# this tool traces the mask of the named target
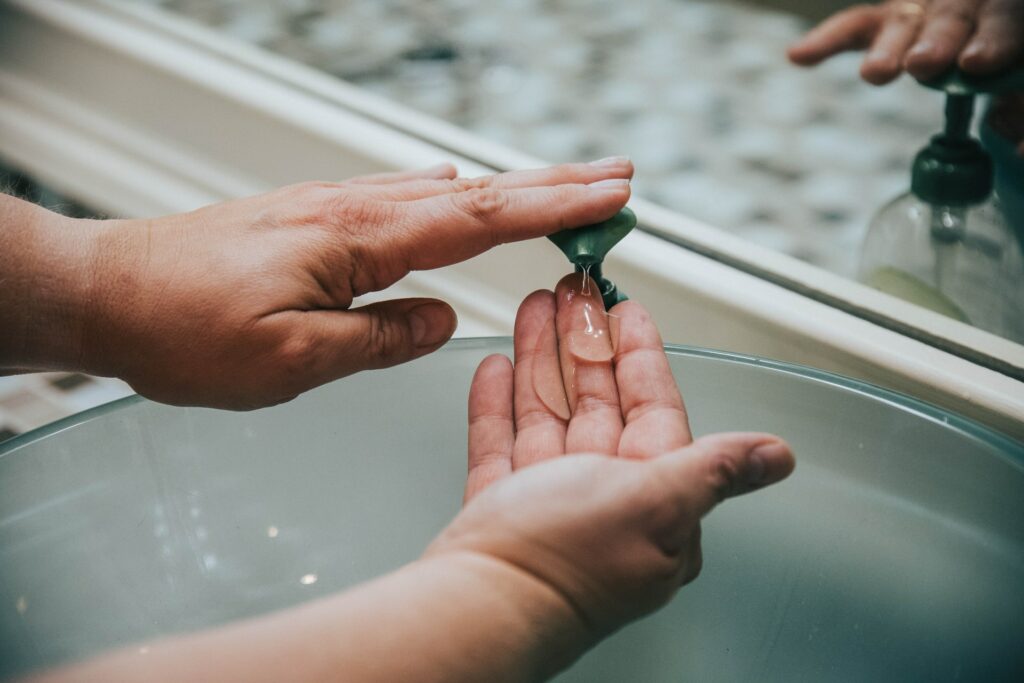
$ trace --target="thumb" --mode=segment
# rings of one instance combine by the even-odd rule
[[[702,437],[688,446],[660,457],[653,462],[656,477],[670,481],[670,488],[687,510],[697,518],[702,517],[727,498],[747,493],[782,480],[794,470],[795,462],[789,446],[776,436],[762,433],[723,433]]]
[[[320,311],[313,314],[318,317],[318,335],[323,343],[318,345],[326,351],[325,365],[330,367],[329,374],[339,377],[364,370],[388,367],[409,361],[436,350],[453,335],[458,318],[449,304],[433,299],[399,299],[380,302],[345,311]]]

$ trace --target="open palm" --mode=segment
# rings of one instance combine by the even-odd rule
[[[427,549],[426,556],[469,552],[497,561],[562,598],[585,648],[616,628],[663,605],[683,585],[696,578],[702,566],[701,519],[724,499],[768,486],[788,476],[795,462],[787,444],[771,434],[722,433],[692,440],[685,409],[655,325],[643,307],[634,302],[622,302],[606,315],[596,285],[575,274],[562,278],[554,292],[540,291],[529,295],[520,307],[515,326],[514,365],[502,355],[485,358],[474,377],[469,398],[469,466],[464,509]]]
[[[554,291],[537,291],[525,299],[517,315],[514,337],[515,365],[502,355],[489,357],[479,367],[470,392],[469,467],[465,496],[467,501],[495,480],[523,467],[570,453],[592,453],[635,459],[652,458],[688,445],[692,440],[685,408],[670,369],[658,331],[646,310],[634,301],[620,303],[606,316],[597,287],[592,281],[584,294],[583,275],[573,274],[562,279]],[[594,336],[607,339],[617,337],[613,355],[609,359],[586,360],[573,355],[566,340],[587,324],[582,310],[588,303]],[[558,405],[558,398],[543,395],[565,385],[568,410]]]

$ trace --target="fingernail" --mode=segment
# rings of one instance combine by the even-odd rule
[[[629,163],[630,159],[625,156],[610,156],[601,159],[589,162],[589,165],[597,167],[612,167],[621,166]]]
[[[627,188],[630,182],[628,179],[606,179],[589,184],[588,187],[600,190],[613,190],[618,191]]]
[[[752,484],[760,484],[765,483],[766,467],[766,461],[772,461],[784,456],[788,449],[785,443],[773,440],[759,445],[755,447],[748,458],[747,477],[748,482]]]
[[[909,56],[923,55],[929,53],[933,48],[933,44],[927,41],[925,42],[921,42],[916,44],[907,54]]]
[[[970,44],[961,54],[959,58],[959,65],[969,71],[976,69],[987,67],[985,56],[986,54],[986,45],[981,41],[977,41]]]
[[[425,304],[413,308],[408,314],[409,325],[414,345],[418,347],[424,347],[435,346],[448,338],[453,333],[452,312],[450,308],[443,304]]]

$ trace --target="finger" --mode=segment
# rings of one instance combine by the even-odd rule
[[[977,15],[977,0],[936,0],[928,8],[924,24],[914,45],[906,54],[904,66],[910,74],[919,79],[928,79],[936,76],[954,65],[958,56],[975,30]]]
[[[593,280],[583,274],[573,273],[562,278],[556,287],[555,296],[557,304],[556,325],[560,366],[571,415],[566,434],[566,451],[570,453],[588,452],[609,455],[616,455],[623,426],[618,391],[612,364],[614,353],[608,316],[605,311],[599,288]]]
[[[293,382],[294,394],[332,380],[364,370],[388,367],[417,358],[438,349],[454,332],[457,322],[454,311],[445,302],[429,299],[401,299],[381,302],[345,311],[332,310],[288,311],[271,316],[273,324],[284,326],[287,341],[277,359],[277,368],[285,377],[284,382]]]
[[[555,310],[554,296],[551,291],[541,290],[530,294],[520,306],[515,323],[514,336],[515,365],[514,372],[514,409],[516,436],[512,462],[514,470],[554,457],[565,454],[565,433],[568,410],[561,384],[554,324]]]
[[[412,181],[432,179],[451,179],[457,177],[457,168],[449,162],[439,164],[421,169],[374,174],[352,178],[345,181],[341,184],[354,185],[382,186],[405,183]]]
[[[407,270],[431,269],[460,262],[500,244],[543,236],[563,229],[595,223],[608,219],[624,206],[630,195],[629,182],[624,179],[608,179],[591,185],[572,184],[556,186],[508,189],[484,188],[412,201],[390,204],[392,220],[369,248],[386,251],[391,259],[399,259]]]
[[[960,55],[959,64],[966,71],[979,74],[997,72],[1014,64],[1024,58],[1024,3],[1019,0],[988,0],[981,9],[976,32]]]
[[[468,433],[468,472],[464,497],[464,504],[491,483],[511,473],[513,447],[515,440],[513,417],[513,367],[509,359],[501,355],[491,355],[482,362],[475,373],[470,389],[468,405],[469,422]]]
[[[610,313],[618,317],[618,344],[615,355],[615,374],[622,414],[625,424],[619,444],[618,453],[621,457],[641,459],[652,458],[685,446],[692,441],[684,404],[670,367],[658,330],[648,312],[639,304],[633,301],[626,301],[615,306]]]
[[[883,7],[871,5],[859,5],[838,13],[821,23],[788,48],[787,56],[794,63],[803,66],[812,66],[840,52],[862,49],[869,46],[881,27],[885,11]]]
[[[513,189],[571,184],[588,184],[607,179],[630,179],[633,174],[633,165],[627,157],[611,157],[594,162],[566,164],[540,169],[534,169],[493,174],[472,178],[457,178],[449,180],[420,180],[373,188],[375,198],[393,201],[409,201],[441,195],[484,189]]]
[[[882,27],[865,57],[860,70],[861,77],[868,82],[877,85],[882,85],[895,79],[902,71],[904,59],[908,50],[914,42],[921,28],[923,16],[923,10],[920,4],[909,2],[902,2],[893,6],[887,15]]]
[[[789,445],[774,435],[759,433],[723,433],[700,438],[691,445],[653,460],[651,475],[654,479],[667,482],[667,493],[681,503],[687,516],[702,517],[727,498],[747,493],[782,480],[792,472],[795,464]]]

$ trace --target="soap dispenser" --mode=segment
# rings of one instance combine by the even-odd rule
[[[946,92],[944,132],[935,135],[913,160],[911,190],[888,203],[872,219],[862,248],[858,276],[865,284],[939,313],[1018,342],[1024,342],[1024,260],[1019,239],[1006,218],[993,191],[993,165],[991,157],[970,131],[975,95],[1024,88],[1024,71],[987,79],[970,78],[955,69],[936,80],[922,84]]]
[[[608,252],[636,226],[637,220],[635,214],[628,208],[623,208],[611,218],[600,223],[561,231],[548,237],[564,253],[577,272],[586,274],[596,282],[601,294],[606,310],[627,299],[626,295],[610,280],[605,277],[602,271],[603,262]]]

